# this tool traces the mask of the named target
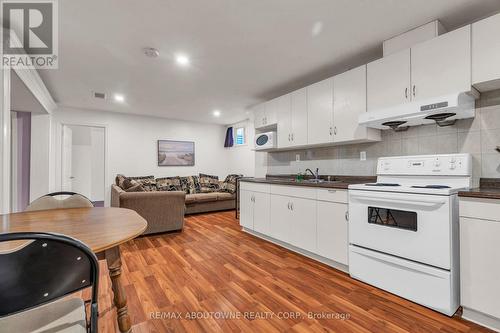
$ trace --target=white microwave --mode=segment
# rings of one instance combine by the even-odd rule
[[[260,150],[276,148],[277,146],[277,141],[276,132],[268,132],[264,133],[256,134],[255,139],[255,148],[256,150]]]

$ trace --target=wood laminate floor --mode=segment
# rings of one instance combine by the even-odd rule
[[[364,332],[493,332],[456,317],[450,318],[378,289],[352,279],[344,273],[242,232],[232,212],[188,216],[184,232],[143,237],[121,246],[124,271],[123,276],[134,332]],[[100,310],[99,326],[102,333],[117,332],[116,314],[112,305],[112,293],[105,263],[101,261]]]

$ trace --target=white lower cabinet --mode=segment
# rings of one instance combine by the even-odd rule
[[[265,234],[269,232],[270,222],[270,194],[266,193],[255,192],[253,201],[254,205],[254,210],[253,214],[254,220],[253,226],[254,226],[253,230]]]
[[[246,190],[240,190],[240,225],[245,228],[252,229],[253,231],[254,225],[254,210],[253,197],[254,193]]]
[[[344,203],[318,201],[317,206],[317,253],[322,256],[340,263],[347,265],[348,261],[348,205]]]
[[[269,236],[278,240],[285,242],[290,243],[291,239],[291,221],[289,205],[290,202],[288,197],[279,195],[271,195],[271,206],[270,229]]]
[[[254,230],[261,233],[269,233],[270,205],[270,194],[268,193],[251,191],[250,190],[240,189],[240,225],[245,228],[250,230]]]
[[[461,304],[464,308],[462,317],[500,331],[500,254],[500,200],[472,198],[460,198],[460,258],[461,280]]]
[[[318,256],[318,260],[327,259],[347,266],[348,262],[347,209],[347,190],[340,190],[278,185],[271,185],[266,188],[249,182],[242,182],[240,193],[240,224],[248,231],[253,231],[270,238],[290,245],[296,249],[303,250]]]
[[[316,230],[317,226],[316,219],[316,201],[314,200],[299,198],[290,198],[290,218],[292,230],[291,231],[291,244],[295,246],[306,250],[315,253],[317,248],[317,243]]]

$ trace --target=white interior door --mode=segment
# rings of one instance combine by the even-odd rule
[[[73,136],[72,129],[68,126],[64,125],[63,127],[62,150],[62,191],[73,191],[73,185],[72,164]]]

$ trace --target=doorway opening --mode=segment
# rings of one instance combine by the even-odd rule
[[[62,132],[62,155],[61,190],[78,193],[85,196],[91,200],[96,207],[104,207],[105,197],[105,127],[80,125],[63,125]]]

